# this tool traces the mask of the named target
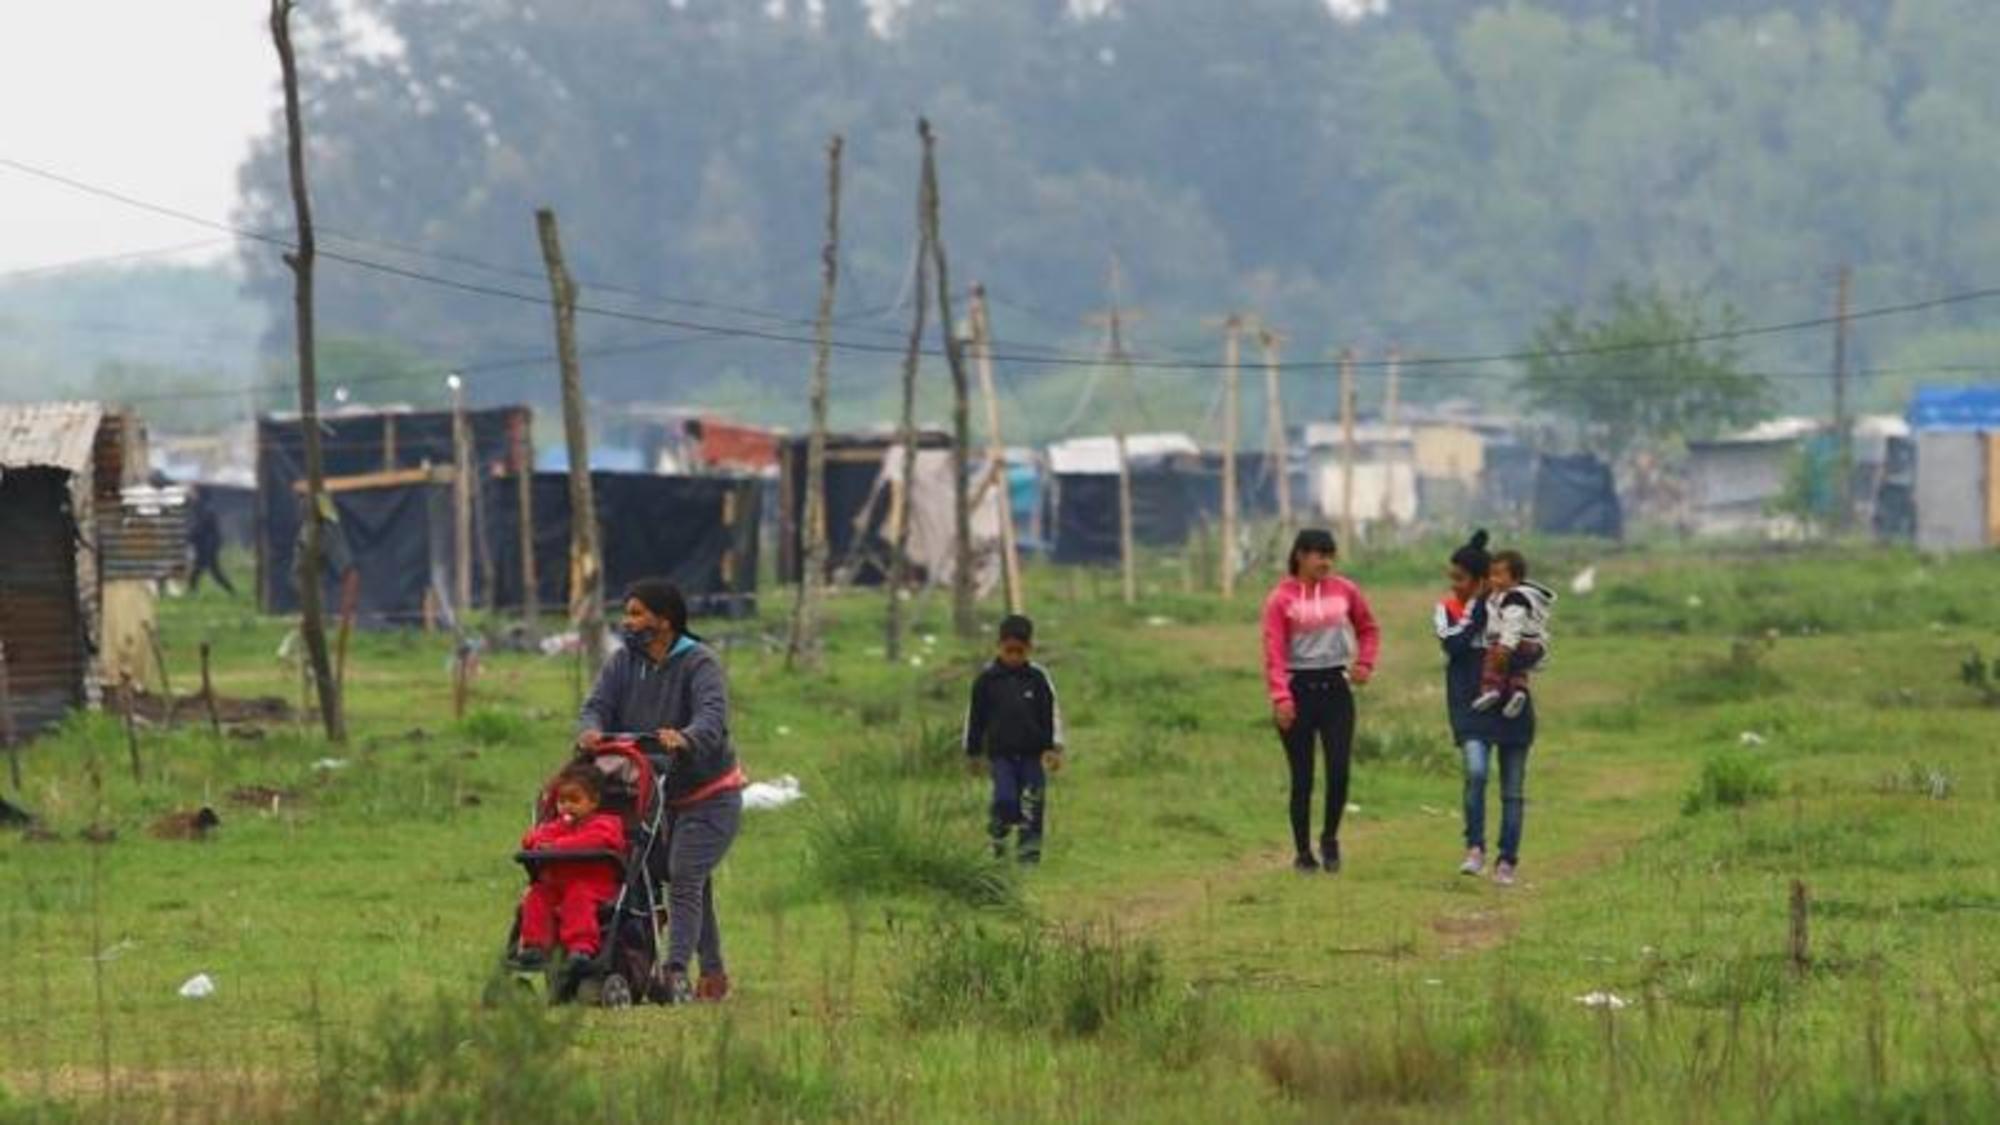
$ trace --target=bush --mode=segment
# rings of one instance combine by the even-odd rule
[[[933,796],[911,803],[897,787],[875,786],[856,789],[817,808],[808,829],[809,846],[806,873],[815,889],[831,892],[895,895],[924,890],[973,907],[1011,907],[1019,905],[1019,892],[1013,869],[972,846],[962,829],[965,819]]]
[[[1710,754],[1694,787],[1686,795],[1683,802],[1683,814],[1694,815],[1712,808],[1739,807],[1775,796],[1778,788],[1775,774],[1767,763],[1745,751],[1730,749]]]
[[[1150,943],[1128,944],[1115,933],[1049,927],[1033,922],[999,925],[946,917],[915,933],[902,960],[906,967],[891,986],[898,1017],[911,1028],[925,1029],[973,1024],[1086,1038],[1122,1028],[1157,1041],[1163,1055],[1174,1055],[1165,1039],[1177,1032],[1182,1039],[1198,1042],[1201,1016],[1193,1002],[1171,1003],[1158,949]]]

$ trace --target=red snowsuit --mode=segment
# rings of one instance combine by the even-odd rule
[[[620,880],[617,867],[603,859],[574,861],[554,861],[541,864],[523,899],[520,920],[520,948],[547,950],[558,939],[567,953],[594,955],[601,946],[598,907],[616,896]],[[534,827],[522,839],[522,849],[533,851],[609,850],[624,855],[627,841],[622,820],[614,814],[599,811],[574,824],[559,816]]]

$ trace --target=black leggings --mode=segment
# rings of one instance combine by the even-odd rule
[[[1344,673],[1338,671],[1293,673],[1290,680],[1296,712],[1295,723],[1281,737],[1290,768],[1290,817],[1296,850],[1302,854],[1309,853],[1315,738],[1323,745],[1328,771],[1324,829],[1320,840],[1324,851],[1337,842],[1340,821],[1347,803],[1352,749],[1356,718],[1353,694]]]

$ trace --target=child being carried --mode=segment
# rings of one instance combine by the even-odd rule
[[[1548,659],[1550,638],[1548,624],[1556,593],[1528,579],[1528,563],[1519,551],[1503,550],[1492,555],[1488,580],[1485,644],[1480,693],[1471,705],[1474,710],[1487,711],[1499,705],[1507,718],[1517,718],[1527,707],[1530,674],[1540,669]]]

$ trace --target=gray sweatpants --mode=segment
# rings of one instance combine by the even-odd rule
[[[739,830],[742,810],[742,793],[733,790],[708,799],[694,806],[667,812],[669,929],[667,965],[685,971],[698,948],[703,973],[716,974],[725,972],[718,918],[714,903],[712,872],[725,856]]]

